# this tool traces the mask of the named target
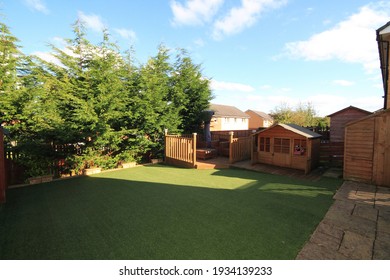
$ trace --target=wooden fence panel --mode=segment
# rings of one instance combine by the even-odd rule
[[[321,142],[320,147],[320,161],[322,164],[329,165],[335,167],[341,167],[343,166],[344,158],[344,142]]]
[[[247,160],[251,158],[252,144],[252,140],[251,142],[252,137],[250,136],[251,137],[231,138],[230,142],[229,157],[229,161],[230,163],[234,163],[240,161]]]
[[[176,165],[188,167],[196,167],[196,132],[191,137],[187,136],[165,135],[165,163]]]

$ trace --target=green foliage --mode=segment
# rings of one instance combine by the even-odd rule
[[[202,76],[200,65],[195,65],[192,60],[184,50],[181,50],[178,54],[176,59],[175,68],[173,79],[175,95],[175,100],[172,100],[176,107],[180,108],[180,118],[183,120],[179,128],[186,133],[201,132],[201,124],[203,123],[202,112],[207,109],[212,98],[210,87],[210,81]]]
[[[68,168],[80,169],[95,165],[105,168],[113,168],[121,161],[132,159],[139,161],[162,156],[164,128],[174,132],[195,132],[201,125],[201,112],[208,107],[211,96],[209,81],[202,76],[200,66],[194,64],[189,56],[182,50],[176,54],[176,60],[172,60],[172,51],[160,44],[156,55],[152,57],[143,65],[135,66],[133,62],[133,54],[130,50],[123,55],[118,46],[112,42],[107,29],[103,33],[102,43],[95,45],[89,41],[82,22],[77,21],[73,26],[74,39],[67,39],[64,48],[58,48],[53,45],[51,54],[57,59],[56,63],[46,61],[34,56],[23,56],[16,45],[17,41],[4,24],[0,24],[1,31],[0,56],[2,65],[8,66],[0,69],[0,111],[1,121],[10,130],[12,140],[18,143],[18,149],[25,159],[41,158],[24,144],[40,143],[50,148],[56,145],[73,145],[80,144],[84,147],[78,155],[73,151],[61,155],[52,151],[50,156],[45,153],[45,158],[51,161],[66,157]]]
[[[276,122],[283,123],[293,123],[305,127],[311,127],[316,126],[324,127],[329,126],[329,118],[324,118],[318,117],[315,109],[312,104],[309,102],[305,104],[300,102],[295,108],[292,108],[285,103],[283,103],[278,107],[275,108],[270,114]]]

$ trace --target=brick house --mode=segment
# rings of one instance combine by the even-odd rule
[[[244,130],[248,130],[249,120],[250,116],[245,113],[237,108],[236,107],[227,105],[211,104],[209,110],[215,112],[211,120],[210,127],[210,131],[223,131]]]
[[[274,122],[273,118],[267,114],[263,112],[259,111],[252,110],[249,110],[245,111],[245,113],[250,116],[249,121],[249,129],[256,130],[259,128],[266,128],[271,126]]]

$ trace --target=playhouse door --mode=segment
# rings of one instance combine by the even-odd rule
[[[290,167],[291,165],[291,139],[285,138],[274,138],[274,142],[273,161],[273,165],[275,165],[285,167]]]

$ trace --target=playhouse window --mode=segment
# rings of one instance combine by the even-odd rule
[[[289,154],[290,152],[290,139],[282,138],[275,138],[274,141],[274,152],[277,153],[282,153]]]
[[[260,140],[260,151],[265,152],[270,152],[270,138],[268,137],[261,137]]]
[[[296,139],[294,139],[294,155],[304,155],[306,152],[307,147],[306,144],[306,140]]]

